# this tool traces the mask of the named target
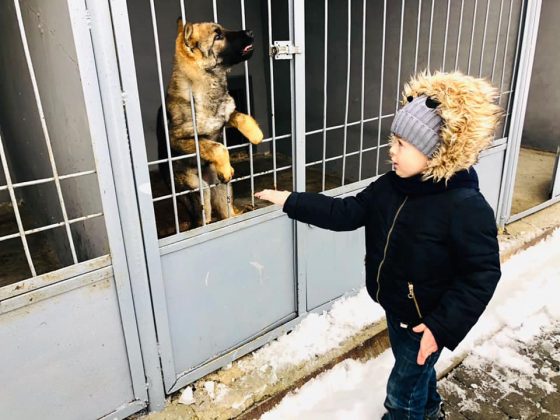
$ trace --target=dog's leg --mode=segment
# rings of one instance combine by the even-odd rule
[[[213,164],[215,168],[220,181],[226,183],[230,181],[234,174],[234,170],[230,163],[229,155],[229,151],[224,145],[214,141],[208,140],[199,140],[200,155],[201,159]],[[194,139],[177,139],[172,141],[172,147],[179,152],[186,154],[191,154],[196,153],[196,144]]]
[[[217,219],[220,220],[226,219],[230,217],[233,217],[237,214],[234,209],[233,204],[233,194],[231,184],[219,184],[211,189],[212,206],[212,210]]]
[[[189,194],[179,196],[178,200],[183,203],[186,207],[191,219],[193,227],[197,227],[202,226],[203,222],[202,212],[204,211],[204,215],[207,223],[210,223],[212,210],[211,197],[210,189],[208,184],[203,178],[202,183],[203,201],[204,205],[201,204],[200,195],[199,191],[189,193]],[[175,174],[175,178],[178,184],[190,190],[198,189],[200,184],[198,174],[196,168],[190,168],[186,170]]]
[[[259,144],[263,139],[263,134],[260,128],[254,118],[249,115],[244,114],[234,110],[229,119],[228,124],[238,130],[253,144]]]

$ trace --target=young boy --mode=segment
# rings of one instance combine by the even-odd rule
[[[404,90],[405,105],[396,114],[392,125],[390,156],[395,170],[382,176],[354,197],[332,198],[320,194],[265,190],[255,195],[259,198],[281,205],[290,218],[335,231],[353,230],[365,225],[366,245],[366,287],[371,297],[385,309],[390,340],[395,363],[388,380],[384,419],[444,419],[440,397],[437,392],[434,366],[443,347],[453,350],[462,340],[477,321],[492,296],[501,274],[494,213],[479,191],[477,174],[472,166],[477,162],[479,153],[491,143],[501,114],[500,108],[494,104],[497,91],[485,81],[456,72],[451,73],[419,74],[406,84]]]

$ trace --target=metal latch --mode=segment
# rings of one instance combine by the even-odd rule
[[[278,60],[292,59],[293,54],[300,54],[301,50],[299,46],[292,45],[290,41],[275,41],[273,45],[270,46],[269,51],[269,55],[275,59]]]

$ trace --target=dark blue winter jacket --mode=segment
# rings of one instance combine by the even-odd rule
[[[393,172],[386,173],[354,197],[334,198],[314,193],[291,193],[283,207],[290,218],[334,231],[350,231],[365,226],[366,257],[366,286],[370,296],[403,322],[415,325],[424,322],[432,332],[439,346],[454,349],[478,320],[492,296],[501,275],[496,225],[493,211],[479,191],[477,173],[472,169],[456,173],[448,182],[422,181],[420,177],[400,178]]]

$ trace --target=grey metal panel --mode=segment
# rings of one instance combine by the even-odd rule
[[[480,190],[494,211],[497,215],[498,202],[502,175],[505,157],[505,153],[506,145],[502,145],[488,150],[482,154],[479,163],[474,165],[479,177]]]
[[[2,362],[0,368],[2,387],[0,402],[0,412],[12,419],[76,419],[97,418],[114,411],[117,407],[128,405],[134,398],[126,346],[123,334],[115,283],[110,269],[103,269],[92,273],[10,299],[2,301],[5,312],[0,315],[0,341],[2,345]]]
[[[176,371],[179,374],[190,370],[206,361],[241,344],[281,319],[296,312],[296,302],[294,284],[292,222],[284,216],[263,223],[255,224],[231,234],[227,233],[191,247],[163,255],[162,264],[170,332]]]
[[[298,223],[299,230],[305,230],[306,246],[304,255],[306,272],[307,310],[311,310],[343,295],[353,289],[363,287],[365,283],[364,258],[365,254],[365,237],[364,228],[349,232],[334,232]],[[360,182],[360,185],[370,184],[371,180]],[[354,195],[359,191],[355,191],[340,197]]]
[[[335,232],[313,227],[307,227],[307,245],[305,256],[306,260],[307,304],[308,311],[345,294],[352,289],[363,287],[365,283],[364,270],[365,242],[363,228],[350,232]]]

